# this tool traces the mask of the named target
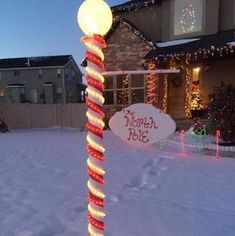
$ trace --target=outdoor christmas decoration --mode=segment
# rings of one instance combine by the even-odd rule
[[[193,4],[187,4],[183,10],[182,11],[182,15],[180,20],[180,24],[183,32],[185,33],[192,32],[194,29],[196,20],[195,17],[195,11],[192,5]]]
[[[103,188],[104,182],[105,184],[104,177],[105,172],[103,168],[104,154],[105,149],[102,143],[103,139],[103,132],[104,124],[103,120],[104,116],[103,106],[104,100],[103,94],[104,84],[104,79],[102,72],[104,69],[104,62],[103,64],[104,57],[102,50],[106,45],[103,35],[107,33],[112,24],[112,13],[108,5],[102,0],[85,0],[78,12],[78,22],[82,31],[87,35],[81,39],[85,44],[87,48],[86,56],[87,64],[85,68],[87,74],[86,78],[88,86],[86,91],[87,93],[87,97],[86,101],[88,108],[87,114],[88,120],[87,126],[88,132],[87,139],[88,143],[87,150],[89,155],[87,160],[89,180],[87,184],[89,191],[88,198],[89,202],[88,207],[88,217],[89,221],[88,228],[89,235],[94,236],[104,236],[104,220],[105,214],[103,210],[105,196]]]
[[[125,105],[128,104],[129,97],[129,93],[128,86],[130,76],[129,75],[125,75],[125,76],[122,81],[122,89],[120,93],[119,92],[118,103],[119,104]]]
[[[192,81],[191,98],[191,110],[199,110],[203,109],[202,100],[202,95],[201,93],[199,81]]]
[[[194,134],[201,135],[205,135],[206,133],[206,125],[201,118],[195,118],[195,123],[193,127],[193,130]]]
[[[168,103],[168,76],[166,73],[164,76],[164,89],[163,104],[163,110],[166,114],[167,113]]]
[[[158,77],[156,73],[151,74],[147,75],[147,103],[153,105],[153,106],[157,106],[158,104],[158,90],[157,86],[158,80],[157,76]],[[148,65],[148,70],[156,70],[156,67],[155,63],[151,62]]]
[[[128,20],[124,19],[123,18],[119,16],[115,16],[114,19],[114,23],[111,29],[106,36],[106,38],[109,37],[110,33],[115,30],[118,26],[119,25],[125,26],[128,30],[132,32],[137,36],[145,43],[147,44],[147,48],[152,49],[156,49],[156,45],[154,41],[148,37],[142,32],[138,29],[130,22]]]
[[[210,99],[208,106],[208,130],[210,134],[214,135],[216,132],[216,130],[220,130],[221,136],[223,143],[221,141],[221,144],[228,145],[232,145],[235,140],[235,89],[232,85],[228,85],[222,84],[219,86],[214,88],[213,92],[209,95],[209,99]]]
[[[114,133],[118,136],[124,141],[134,146],[141,147],[155,143],[167,137],[175,131],[176,125],[172,118],[167,114],[164,113],[160,110],[149,104],[138,103],[125,108],[121,111],[116,113],[109,121],[109,126]]]
[[[147,8],[154,5],[159,5],[161,2],[161,0],[146,0],[144,1],[138,0],[136,1],[131,1],[131,3],[125,3],[112,8],[112,11],[116,13],[127,12],[134,10],[134,11],[139,10],[143,8]]]

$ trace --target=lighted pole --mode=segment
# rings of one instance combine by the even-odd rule
[[[104,99],[103,95],[104,83],[104,78],[102,74],[104,67],[104,62],[103,64],[104,56],[101,49],[107,46],[103,37],[109,30],[111,27],[113,18],[112,13],[108,5],[102,0],[85,0],[79,9],[78,14],[78,22],[81,29],[86,36],[82,38],[82,42],[84,42],[87,48],[86,56],[87,62],[87,66],[85,69],[87,73],[86,79],[88,84],[86,101],[88,108],[87,114],[88,120],[87,126],[88,132],[87,139],[88,143],[87,150],[88,154],[87,165],[88,165],[87,170],[89,177],[87,185],[89,190],[88,197],[89,202],[88,207],[88,217],[89,221],[88,226],[88,231],[90,236],[104,236],[104,220],[105,214],[103,209],[105,196],[103,188],[104,186],[104,176],[105,172],[103,168],[104,154],[105,149],[102,143],[103,143],[104,114],[103,107]]]

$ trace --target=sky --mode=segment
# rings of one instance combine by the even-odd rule
[[[83,35],[77,23],[77,12],[83,1],[81,0],[0,0],[0,58],[30,57],[31,56],[42,56],[68,54],[72,54],[79,65],[84,57],[85,49],[84,45],[80,41],[80,39]],[[126,0],[107,0],[106,2],[111,6],[126,2]]]

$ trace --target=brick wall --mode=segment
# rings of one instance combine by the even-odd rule
[[[106,69],[107,71],[122,70],[130,70],[143,69],[143,57],[152,49],[149,45],[144,42],[136,35],[125,25],[119,25],[115,31],[110,36],[107,41],[108,46],[104,49]]]

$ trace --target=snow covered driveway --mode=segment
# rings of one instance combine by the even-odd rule
[[[113,236],[235,236],[235,159],[227,158],[217,160],[211,156],[201,156],[192,152],[186,157],[179,156],[180,147],[170,142],[160,151],[156,144],[143,150],[132,148],[118,139],[110,132],[106,132],[105,142],[107,151],[106,152],[106,191],[107,195],[106,204],[106,235]],[[86,143],[85,139],[86,133],[73,130],[48,129],[44,130],[14,130],[6,134],[0,134],[0,236],[82,236],[87,234],[86,209],[87,205],[86,196],[87,191],[86,186],[87,177],[86,170],[86,161],[87,155],[85,149]]]

